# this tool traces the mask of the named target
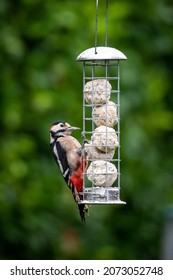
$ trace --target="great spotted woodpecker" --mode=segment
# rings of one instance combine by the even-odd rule
[[[53,123],[50,129],[50,145],[53,156],[68,186],[71,190],[75,201],[77,203],[80,215],[82,221],[85,221],[85,216],[88,211],[88,207],[84,204],[80,204],[81,197],[81,193],[83,190],[83,171],[85,171],[87,167],[87,156],[79,142],[75,138],[70,135],[73,131],[80,128],[70,126],[69,124],[63,121]]]

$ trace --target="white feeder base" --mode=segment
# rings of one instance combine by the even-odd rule
[[[90,188],[86,188],[82,194],[81,192],[81,194],[83,198],[80,203],[83,204],[126,204],[126,202],[120,200],[120,192],[119,188],[113,187],[106,188],[104,187],[94,187]]]

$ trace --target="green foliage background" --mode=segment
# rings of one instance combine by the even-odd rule
[[[73,199],[58,171],[49,150],[49,128],[52,122],[60,119],[65,120],[74,125],[82,127],[82,65],[74,60],[84,50],[94,46],[95,18],[95,0],[71,0],[0,0],[0,59],[1,67],[0,82],[1,92],[0,115],[1,134],[0,141],[1,148],[0,165],[0,259],[159,259],[164,222],[163,210],[166,205],[173,203],[173,162],[172,158],[173,148],[172,132],[173,128],[173,87],[172,83],[173,59],[173,6],[171,0],[137,0],[109,0],[109,46],[119,49],[128,57],[127,61],[121,63],[121,151],[122,158],[121,169],[122,192],[120,197],[127,202],[127,206],[92,206],[86,225],[81,224]],[[99,45],[104,45],[105,27],[105,1],[99,1],[99,30],[98,37]],[[77,136],[81,142],[80,131]]]

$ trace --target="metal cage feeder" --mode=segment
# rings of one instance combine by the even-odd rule
[[[84,148],[88,155],[88,165],[87,169],[85,168],[86,164],[86,159],[83,160],[83,174],[84,182],[83,191],[81,194],[81,203],[88,204],[125,204],[126,202],[120,200],[120,115],[120,61],[128,58],[119,50],[105,46],[106,47],[94,47],[86,50],[77,57],[77,61],[82,62],[83,64],[83,129],[82,136],[84,140],[83,144]]]

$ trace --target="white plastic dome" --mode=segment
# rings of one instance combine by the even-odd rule
[[[108,47],[92,47],[94,48],[90,48],[84,51],[77,57],[77,61],[94,60],[126,60],[127,58],[122,52],[114,48]]]

